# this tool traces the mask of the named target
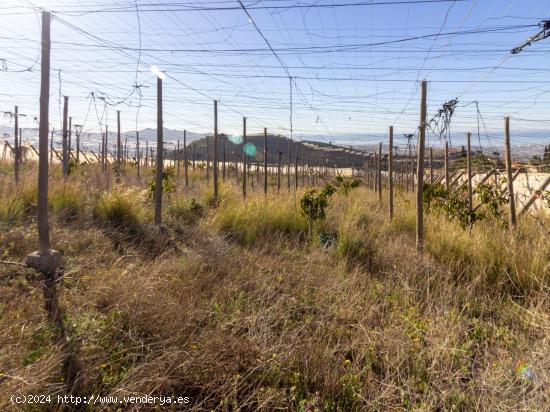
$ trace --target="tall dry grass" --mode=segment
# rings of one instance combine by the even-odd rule
[[[397,196],[395,220],[388,222],[385,200],[381,205],[374,194],[363,187],[332,198],[326,221],[318,225],[311,239],[293,195],[253,193],[243,202],[239,188],[228,182],[222,186],[220,206],[212,206],[210,189],[198,178],[187,191],[179,180],[178,191],[167,199],[164,231],[150,231],[152,202],[144,196],[146,181],[124,176],[118,187],[89,169],[73,182],[53,179],[60,205],[80,204],[70,220],[61,220],[66,206],[52,206],[52,243],[64,252],[65,268],[60,291],[73,350],[80,362],[79,386],[82,394],[145,394],[190,396],[193,410],[285,410],[298,411],[431,410],[544,410],[550,401],[550,311],[548,287],[548,237],[535,220],[524,219],[513,237],[506,228],[489,221],[474,226],[470,232],[436,214],[427,215],[426,254],[422,260],[416,256],[414,245],[414,203],[409,195]],[[7,393],[65,393],[59,366],[64,351],[42,309],[39,276],[20,267],[3,267],[0,279],[0,328],[6,332],[0,335],[0,403],[3,409],[10,409]],[[21,258],[34,247],[35,235],[26,225],[33,216],[24,213],[16,221],[1,220],[0,246],[12,261]],[[336,233],[337,245],[326,248],[319,244],[318,232]],[[145,252],[166,240],[167,235],[179,248],[164,247],[152,257]],[[536,378],[525,379],[517,365],[527,365]],[[132,233],[122,229],[133,223],[140,229]],[[2,186],[2,192],[15,199],[15,192]],[[194,214],[191,199],[200,205],[200,213]],[[86,196],[66,193],[85,189]],[[120,232],[135,241],[121,241]],[[136,404],[125,409],[141,410]]]

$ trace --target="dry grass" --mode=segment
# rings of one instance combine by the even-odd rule
[[[398,196],[395,219],[389,224],[385,204],[380,205],[373,194],[364,188],[334,198],[326,221],[316,230],[338,233],[336,247],[320,247],[317,235],[307,240],[307,224],[300,215],[294,195],[252,193],[243,204],[239,189],[228,183],[221,188],[222,201],[217,209],[211,208],[210,193],[196,174],[185,193],[179,180],[177,193],[167,202],[164,232],[151,229],[151,203],[142,193],[146,183],[130,175],[115,187],[91,167],[66,183],[53,178],[52,243],[64,253],[65,269],[60,293],[73,350],[80,363],[79,391],[84,395],[96,394],[111,395],[145,394],[190,396],[193,410],[292,410],[296,411],[431,410],[544,410],[550,401],[550,365],[549,238],[534,220],[525,219],[512,239],[505,229],[489,222],[475,226],[471,233],[436,215],[427,216],[427,254],[422,261],[414,253],[414,214],[409,196]],[[9,393],[65,393],[60,366],[65,348],[56,339],[43,309],[40,276],[16,266],[2,266],[0,281],[0,373],[0,402],[2,409],[10,409]],[[20,260],[35,248],[36,236],[32,215],[24,207],[15,219],[1,218],[0,248],[6,260]],[[528,364],[537,375],[533,383],[517,376],[517,362]],[[0,210],[20,195],[4,184]],[[164,248],[148,255],[151,238],[162,245],[168,237],[178,248]],[[199,214],[191,204],[192,197],[201,205]],[[129,224],[136,225],[136,232],[123,230]],[[66,218],[67,207],[77,212]],[[25,191],[30,180],[19,190]]]

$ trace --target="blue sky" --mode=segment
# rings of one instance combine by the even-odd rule
[[[432,117],[445,101],[458,97],[459,102],[451,124],[452,135],[459,139],[468,131],[477,133],[478,123],[485,142],[499,145],[504,115],[511,115],[512,132],[530,133],[545,143],[541,132],[550,129],[549,72],[550,38],[527,47],[521,54],[511,56],[509,50],[540,30],[538,21],[550,16],[550,3],[538,0],[474,0],[425,3],[396,4],[391,0],[353,6],[280,8],[295,5],[326,5],[358,2],[329,0],[313,1],[262,0],[243,2],[255,23],[279,57],[275,57],[237,1],[219,0],[187,2],[83,0],[23,1],[3,0],[0,9],[0,47],[1,71],[0,110],[11,110],[16,103],[27,116],[22,122],[23,127],[36,126],[40,80],[39,50],[40,22],[36,6],[55,11],[56,18],[52,22],[51,124],[60,128],[60,94],[70,96],[69,112],[75,123],[85,123],[85,130],[115,129],[116,109],[121,111],[123,131],[155,126],[155,79],[149,68],[154,64],[167,72],[164,83],[165,127],[206,133],[213,130],[213,99],[219,99],[219,126],[222,132],[241,133],[242,116],[248,117],[249,133],[267,130],[288,135],[290,126],[290,74],[293,78],[293,123],[295,136],[353,134],[358,144],[382,139],[392,124],[397,135],[414,132],[418,124],[419,99],[418,80],[428,79],[428,118]],[[437,144],[438,136],[429,133],[429,144]],[[2,118],[1,125],[10,125],[10,119]],[[480,115],[472,101],[478,101]]]

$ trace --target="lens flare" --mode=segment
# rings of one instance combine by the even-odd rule
[[[245,143],[244,149],[245,153],[249,156],[255,156],[257,152],[256,146],[255,145],[251,143],[247,143],[246,145]]]
[[[151,66],[151,72],[156,75],[159,79],[164,80],[165,78],[165,74],[156,66]]]
[[[232,135],[227,138],[233,143],[236,144],[240,144],[244,141],[243,140],[242,136],[238,135]]]

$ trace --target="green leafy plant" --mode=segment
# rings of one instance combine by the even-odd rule
[[[468,201],[463,191],[449,191],[442,185],[438,183],[434,184],[424,183],[423,204],[427,212],[433,209],[441,212],[450,220],[457,219],[463,228],[470,227],[476,222],[484,218],[484,213],[480,211],[470,210]]]
[[[332,183],[338,190],[338,191],[346,196],[348,195],[350,191],[354,188],[358,188],[362,181],[358,179],[354,179],[350,181],[346,181],[342,176],[337,176],[333,178]]]
[[[509,202],[509,198],[503,190],[498,187],[494,187],[486,183],[481,183],[476,187],[474,191],[482,205],[487,208],[493,217],[500,219],[502,216],[501,210],[503,205],[507,204]]]
[[[167,194],[175,192],[176,188],[174,180],[175,172],[174,167],[168,167],[163,170],[162,181],[162,192]],[[149,197],[154,198],[155,194],[156,186],[156,169],[152,170],[153,176],[148,184],[148,191]]]
[[[328,205],[329,199],[335,191],[335,189],[331,184],[326,184],[324,189],[320,192],[315,189],[309,189],[305,192],[300,201],[301,211],[308,221],[308,231],[310,237],[311,235],[312,229],[314,222],[326,219],[326,209]],[[326,190],[329,187],[333,189]]]

